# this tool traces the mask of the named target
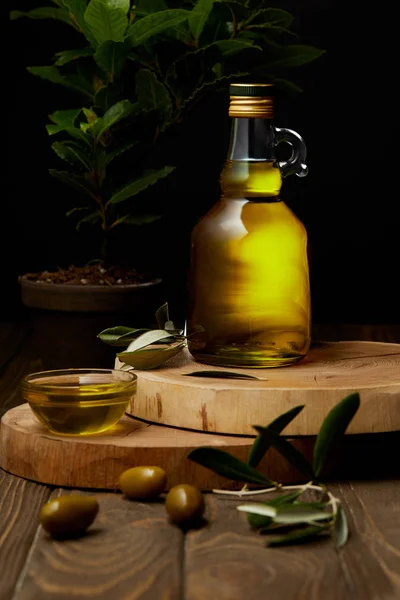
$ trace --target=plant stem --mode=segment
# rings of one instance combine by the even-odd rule
[[[223,495],[231,495],[240,497],[243,496],[261,495],[262,494],[284,490],[301,490],[305,491],[309,489],[323,492],[326,488],[310,483],[302,485],[284,486],[279,485],[276,487],[262,489],[256,490],[250,490],[246,491],[245,487],[238,491],[231,490],[227,490],[213,489],[212,492],[216,494]],[[327,493],[331,496],[330,497],[334,498],[330,492]]]

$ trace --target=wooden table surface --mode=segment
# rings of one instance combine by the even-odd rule
[[[245,516],[235,511],[236,499],[207,494],[206,524],[202,529],[185,532],[168,522],[162,501],[148,504],[126,500],[118,493],[92,491],[99,500],[100,512],[93,526],[84,538],[66,541],[54,541],[39,527],[39,510],[48,499],[72,491],[56,489],[18,478],[0,470],[0,600],[29,600],[105,599],[120,600],[285,600],[400,600],[400,480],[395,476],[400,456],[399,452],[390,477],[383,478],[378,468],[369,478],[335,481],[328,485],[341,499],[349,519],[351,538],[343,549],[337,551],[330,541],[318,541],[311,544],[281,548],[266,548],[263,537],[249,530]],[[22,402],[19,391],[19,382],[24,374],[41,369],[30,343],[29,331],[24,323],[0,323],[0,414]],[[335,325],[315,326],[314,339],[334,340],[357,339],[393,342],[400,342],[400,325]],[[393,433],[389,448],[400,448],[399,439],[393,445]],[[368,473],[368,466],[364,465],[363,474]]]

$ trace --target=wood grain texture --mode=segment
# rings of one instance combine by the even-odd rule
[[[39,514],[41,506],[45,503],[50,493],[50,489],[44,486],[35,484],[19,478],[14,477],[0,470],[0,593],[0,599],[9,600],[12,596],[17,581],[26,559],[39,524]]]
[[[265,548],[265,537],[250,530],[244,515],[237,512],[236,507],[243,500],[218,496],[208,496],[207,511],[209,523],[205,529],[187,533],[185,575],[187,600],[207,600],[212,597],[221,600],[257,600],[261,597],[266,597],[270,600],[338,600],[397,600],[400,596],[400,514],[399,509],[400,481],[378,481],[328,486],[342,501],[348,517],[351,536],[347,545],[338,551],[330,540],[318,540],[308,545],[277,548]],[[268,496],[252,498],[258,502]]]
[[[400,596],[400,480],[390,481],[369,481],[340,484],[334,487],[332,491],[341,497],[345,511],[349,517],[349,522],[351,529],[351,537],[348,543],[342,550],[339,555],[342,566],[349,588],[353,591],[354,597],[366,600],[370,599],[398,600]]]
[[[99,435],[79,437],[57,436],[47,431],[38,421],[27,404],[11,409],[3,418],[0,433],[0,466],[11,473],[48,484],[73,487],[115,489],[120,475],[127,468],[142,465],[158,465],[168,472],[168,487],[184,482],[194,484],[205,490],[221,487],[231,487],[231,482],[186,459],[189,450],[202,446],[209,446],[221,448],[245,461],[254,438],[207,434],[148,424],[125,416],[116,427]],[[260,465],[260,469],[272,479],[285,482],[299,480],[299,474],[276,451],[270,450]],[[311,458],[314,440],[310,438],[299,439],[293,442],[299,450]]]
[[[309,545],[274,548],[265,548],[266,538],[251,530],[247,523],[246,516],[235,509],[237,505],[243,503],[243,499],[208,496],[207,508],[208,526],[201,530],[189,532],[187,536],[185,569],[186,595],[187,600],[208,600],[213,597],[222,600],[259,600],[264,597],[270,600],[344,600],[355,599],[349,592],[337,553],[330,540],[319,540]],[[268,498],[259,496],[253,499],[258,502]],[[368,600],[368,596],[361,599]]]
[[[85,536],[79,539],[59,541],[53,540],[42,528],[31,553],[24,579],[20,581],[14,600],[65,600],[91,598],[98,600],[181,600],[183,537],[181,530],[169,523],[162,503],[158,502],[144,504],[127,500],[119,494],[103,493],[97,495],[100,506],[99,514]],[[59,489],[53,495],[60,495]]]
[[[362,405],[349,427],[348,433],[370,433],[400,430],[400,344],[349,341],[316,344],[303,361],[294,366],[272,369],[234,369],[236,371],[265,378],[261,381],[182,377],[186,373],[210,370],[210,366],[199,363],[185,350],[158,369],[138,371],[138,389],[127,411],[133,416],[153,422],[209,432],[252,435],[254,424],[266,424],[296,405],[305,404],[305,409],[285,430],[286,435],[316,435],[325,416],[333,406],[349,393],[359,391]],[[116,368],[122,364],[116,359]],[[224,371],[220,366],[212,369]]]

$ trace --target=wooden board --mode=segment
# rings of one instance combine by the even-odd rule
[[[88,488],[113,489],[117,488],[119,475],[127,468],[142,465],[157,465],[165,469],[168,475],[168,487],[184,482],[194,484],[205,490],[216,488],[232,488],[232,482],[221,477],[187,459],[187,455],[191,449],[202,446],[222,448],[245,461],[254,438],[201,433],[148,424],[125,415],[114,429],[98,435],[81,437],[59,436],[52,434],[40,424],[26,403],[7,412],[2,419],[0,431],[0,467],[16,475],[51,485]],[[299,474],[271,448],[260,465],[260,470],[273,479],[283,482],[299,480]],[[295,446],[311,458],[314,440],[309,438],[295,440]]]
[[[212,367],[195,361],[186,349],[159,369],[138,372],[138,389],[128,411],[131,415],[151,422],[202,431],[246,435],[253,434],[252,424],[265,425],[294,406],[304,403],[305,409],[287,428],[286,435],[316,435],[324,418],[332,407],[349,393],[359,391],[361,399],[361,407],[348,429],[348,433],[366,433],[400,431],[400,344],[353,341],[316,343],[305,359],[296,365],[282,368],[260,369],[233,369],[237,371],[260,377],[265,380],[236,380],[183,377],[185,373],[207,370],[225,370],[220,367]],[[116,367],[121,365],[117,358]]]

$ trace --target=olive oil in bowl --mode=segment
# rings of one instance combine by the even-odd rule
[[[135,374],[111,369],[67,369],[55,371],[45,371],[31,374],[25,377],[22,383],[22,393],[24,398],[29,404],[34,414],[44,426],[52,432],[59,435],[80,436],[96,434],[106,431],[113,427],[123,415],[132,397],[136,393],[137,378]]]

